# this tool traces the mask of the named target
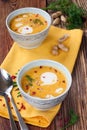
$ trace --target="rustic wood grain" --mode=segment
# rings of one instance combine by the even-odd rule
[[[87,0],[71,0],[78,5],[80,6],[78,7],[81,7],[87,11]]]
[[[55,118],[51,124],[48,128],[41,128],[30,125],[28,125],[29,129],[30,130],[61,130],[61,125],[64,125],[66,119],[68,118],[69,110],[72,109],[79,115],[79,119],[78,123],[77,123],[73,126],[67,129],[68,130],[87,130],[87,44],[87,39],[84,35],[82,42],[77,59],[72,75],[73,81],[71,89],[67,97],[63,103],[60,111],[59,114],[57,114]],[[31,6],[36,7],[42,7],[46,6],[46,1],[44,0],[0,0],[0,64],[2,63],[5,57],[9,51],[13,43],[13,41],[10,37],[6,28],[5,23],[6,16],[12,11],[21,7],[27,7]],[[10,130],[9,120],[4,118],[0,117],[0,130]],[[19,130],[20,130],[18,122],[16,122],[18,129]]]

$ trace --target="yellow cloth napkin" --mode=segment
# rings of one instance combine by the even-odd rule
[[[72,72],[75,62],[78,52],[81,42],[82,38],[82,34],[83,34],[82,30],[77,29],[71,30],[66,30],[54,27],[55,26],[51,26],[50,30],[47,37],[41,45],[37,48],[29,50],[24,49],[20,47],[15,43],[13,45],[10,51],[6,57],[4,61],[1,66],[1,68],[3,68],[8,71],[11,75],[15,75],[22,66],[29,62],[33,60],[40,59],[49,59],[57,61],[63,64],[68,68],[70,72]],[[42,127],[46,127],[50,125],[55,116],[58,112],[60,108],[61,104],[56,106],[50,110],[44,111],[37,110],[34,108],[23,99],[23,97],[17,97],[18,92],[17,87],[15,87],[12,92],[12,94],[18,108],[18,109],[22,108],[24,108],[20,110],[20,112],[26,123]],[[51,50],[53,46],[57,44],[59,38],[63,36],[64,34],[68,34],[71,36],[63,43],[70,49],[68,50],[70,51],[66,52],[59,50],[59,54],[56,56],[52,55]],[[9,118],[7,109],[5,105],[5,101],[3,97],[0,96],[0,116],[4,117]],[[12,110],[13,114],[16,120],[17,120],[16,115],[13,109]],[[12,104],[10,102],[11,106],[12,108]]]

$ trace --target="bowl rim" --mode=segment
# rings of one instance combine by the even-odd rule
[[[72,82],[72,77],[70,72],[64,65],[59,62],[53,60],[45,59],[37,59],[39,60],[34,60],[29,62],[22,67],[19,71],[17,75],[17,81],[16,79],[18,87],[21,93],[26,96],[32,99],[40,101],[44,101],[53,100],[61,97],[65,95],[69,90],[71,86]],[[31,96],[25,92],[24,91],[21,86],[19,82],[20,82],[19,79],[21,72],[25,73],[27,71],[23,72],[23,71],[25,68],[26,67],[33,63],[37,62],[40,61],[40,62],[43,61],[48,62],[46,61],[53,63],[54,63],[60,66],[66,71],[69,76],[69,82],[70,80],[69,85],[67,88],[64,92],[65,93],[63,93],[58,96],[51,98],[43,98],[35,97]],[[21,78],[23,76],[22,74]],[[67,77],[66,76],[66,78],[67,78]]]
[[[51,24],[52,24],[52,18],[47,12],[42,9],[34,7],[23,7],[25,8],[20,8],[13,11],[8,14],[6,18],[6,26],[10,32],[11,32],[19,36],[26,36],[24,37],[31,36],[35,36],[44,32],[48,29],[49,29]],[[22,10],[26,10],[24,9],[30,9],[28,10],[33,9],[38,10],[43,12],[49,16],[50,20],[50,24],[48,24],[46,28],[43,30],[37,33],[33,34],[25,34],[27,35],[23,34],[17,33],[12,30],[9,26],[8,22],[7,22],[10,16],[18,11]],[[23,14],[21,13],[20,13],[18,14]],[[17,16],[16,14],[15,16]],[[44,16],[43,15],[43,17],[44,17]]]

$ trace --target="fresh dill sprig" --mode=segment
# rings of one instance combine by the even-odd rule
[[[69,122],[60,130],[66,130],[66,128],[67,128],[75,124],[75,122],[76,124],[79,119],[78,115],[72,110],[70,110],[69,117],[70,115],[70,119]]]
[[[34,79],[29,75],[26,75],[26,78],[31,82],[33,82]]]
[[[13,81],[13,87],[17,87],[17,82]]]
[[[17,97],[20,97],[21,95],[20,90],[17,94]]]
[[[38,24],[43,25],[43,23],[40,19],[36,19],[32,21],[36,24]]]
[[[29,85],[32,86],[32,82],[35,80],[29,75],[26,75],[27,80],[29,81]]]
[[[62,11],[63,14],[67,16],[67,24],[66,25],[67,29],[82,28],[83,26],[83,18],[82,20],[83,16],[87,15],[87,12],[85,10],[78,6],[74,3],[69,0],[56,0],[55,2],[51,2],[46,8],[43,9],[45,10],[49,10],[58,11]]]

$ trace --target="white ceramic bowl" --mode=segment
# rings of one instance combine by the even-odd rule
[[[30,49],[38,47],[43,41],[46,37],[48,33],[49,29],[51,25],[51,18],[49,14],[45,11],[41,9],[32,7],[27,7],[25,8],[21,8],[14,11],[9,14],[6,19],[6,25],[9,32],[13,40],[17,42],[21,47],[28,49]],[[48,24],[46,28],[42,31],[38,33],[34,34],[25,35],[16,33],[17,32],[12,31],[10,27],[9,26],[10,21],[16,16],[20,14],[21,14],[23,13],[30,13],[39,14],[43,16],[47,21]]]
[[[72,80],[71,74],[70,73],[67,68],[63,65],[57,62],[52,60],[43,59],[41,60],[37,60],[30,62],[27,64],[22,68],[21,69],[18,74],[17,77],[17,83],[22,96],[24,97],[27,102],[36,108],[41,110],[45,110],[49,109],[62,102],[65,98],[66,97],[69,90],[71,86]],[[28,70],[34,67],[39,66],[44,66],[42,65],[46,66],[50,66],[55,68],[61,71],[65,76],[67,80],[67,88],[65,92],[59,96],[50,98],[48,99],[44,99],[31,96],[25,92],[23,90],[21,86],[21,79],[24,73]]]

